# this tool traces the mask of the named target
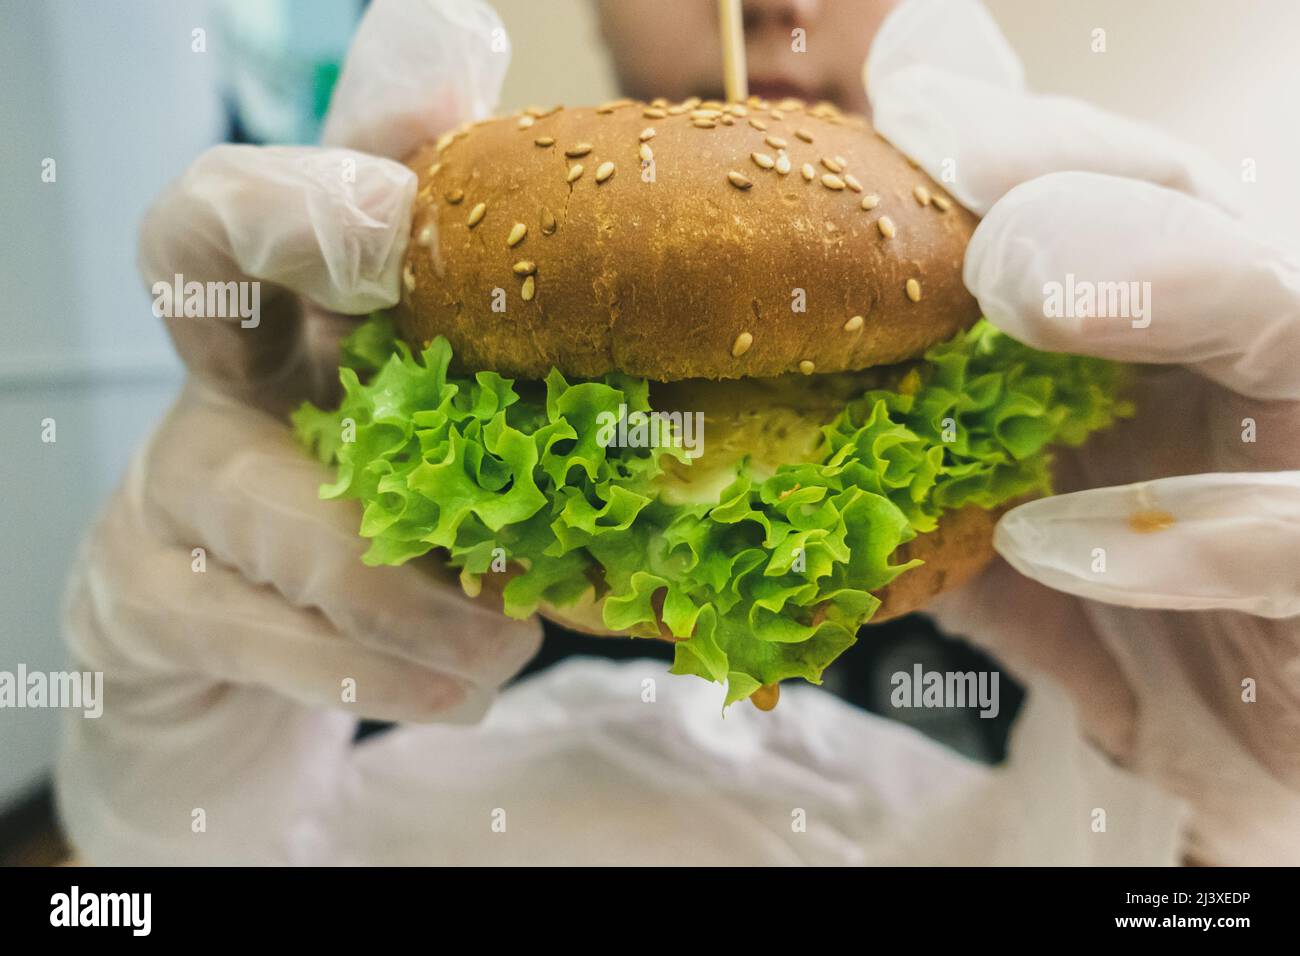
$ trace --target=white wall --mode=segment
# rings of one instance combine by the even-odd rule
[[[1244,189],[1248,215],[1294,246],[1300,236],[1300,180],[1294,159],[1300,154],[1300,4],[1294,0],[1085,0],[985,0],[1025,62],[1030,83],[1040,91],[1080,97],[1125,115],[1148,121],[1184,140],[1201,146],[1234,171],[1240,171],[1243,158],[1255,158],[1258,180]],[[1090,51],[1091,31],[1104,28],[1107,51],[1099,55]]]
[[[207,5],[163,0],[49,0],[0,5],[0,343],[0,670],[58,668],[64,664],[58,625],[58,601],[70,555],[101,500],[114,485],[133,449],[176,389],[181,374],[134,269],[136,224],[152,195],[223,129],[209,61],[190,52],[190,29],[203,22]],[[0,710],[0,806],[25,792],[51,764],[58,715],[51,711]],[[56,419],[57,443],[41,443],[41,420]],[[41,182],[42,161],[49,156],[56,161],[56,182]]]
[[[557,104],[573,106],[605,102],[617,96],[616,80],[598,37],[594,0],[488,0],[499,15],[510,36],[512,48],[512,63],[503,87],[500,107],[504,113],[534,104],[546,106]]]

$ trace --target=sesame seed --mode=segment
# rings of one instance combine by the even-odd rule
[[[849,332],[856,332],[863,328],[864,321],[864,317],[860,315],[855,315],[848,320],[843,327],[844,331]]]
[[[913,302],[919,302],[921,298],[921,288],[919,282],[914,278],[909,278],[906,283],[906,293],[909,299]]]
[[[838,164],[842,167],[847,167],[848,161],[844,157],[840,155],[836,155],[834,158]]]
[[[527,260],[521,260],[512,265],[512,270],[516,275],[525,276],[533,274],[536,270],[536,265],[533,261]]]
[[[571,184],[577,180],[584,173],[584,166],[579,163],[573,165],[570,169],[566,178],[567,182]]]
[[[794,97],[785,97],[780,104],[780,108],[787,110],[798,110],[804,108],[804,103],[801,99]]]
[[[707,119],[716,120],[723,115],[719,110],[711,109],[695,109],[690,114],[691,119]]]
[[[822,184],[827,188],[833,191],[842,191],[845,187],[845,183],[840,177],[830,173],[826,173],[821,179]]]
[[[518,127],[521,129],[527,129],[534,125],[536,118],[530,115],[523,115],[518,122]]]
[[[790,173],[792,168],[790,158],[783,152],[778,155],[775,166],[777,172],[781,175],[786,175]]]
[[[666,111],[668,115],[680,115],[687,112],[687,108],[683,106],[675,106],[670,108]]]
[[[801,168],[801,172],[805,180],[810,182],[816,177],[816,172],[814,168],[811,164],[805,163]]]
[[[734,358],[738,358],[744,355],[751,348],[753,341],[753,335],[746,331],[739,334],[735,340],[731,349],[731,353]]]
[[[436,142],[435,147],[438,152],[442,152],[450,145],[454,138],[454,133],[449,131],[441,135]]]
[[[737,103],[735,104],[729,104],[723,109],[735,116],[743,118],[748,117],[748,109],[743,105]]]
[[[597,108],[597,113],[609,113],[619,108],[633,105],[633,101],[629,99],[625,98],[608,102]]]
[[[875,194],[868,194],[863,197],[861,203],[861,208],[868,211],[877,207],[880,201],[880,197]]]
[[[408,293],[414,293],[416,286],[416,281],[409,262],[404,265],[403,274],[403,283],[405,288]]]
[[[893,238],[896,234],[896,228],[891,218],[887,216],[881,216],[877,221],[877,225],[880,232],[884,238],[889,239]]]
[[[711,99],[699,104],[703,108],[712,109],[720,111],[724,109],[724,104],[720,101],[715,99]]]
[[[429,177],[433,177],[437,175],[443,165],[439,162],[429,166],[426,172]]]
[[[656,136],[656,130],[652,127],[648,127],[641,132],[639,139],[643,143],[648,141]]]
[[[774,119],[779,120],[783,120],[785,117],[783,112],[779,109],[774,108],[769,111],[769,115]]]
[[[521,297],[525,302],[530,301],[534,298],[535,294],[536,284],[534,275],[528,275],[523,281],[521,289]]]
[[[725,126],[734,126],[734,119],[730,114],[725,114],[721,116],[719,121]]]
[[[458,188],[452,190],[445,195],[445,198],[448,203],[452,205],[457,205],[464,199],[464,191]]]
[[[951,207],[950,201],[945,197],[941,195],[933,195],[932,200],[933,204],[939,211],[944,212],[948,211]]]
[[[527,226],[521,222],[517,222],[512,227],[507,239],[508,246],[513,247],[522,242],[527,233]]]
[[[694,119],[691,124],[697,128],[706,129],[712,129],[716,127],[716,123],[712,120],[706,119]]]
[[[775,160],[768,154],[757,152],[751,153],[751,158],[755,164],[764,169],[772,169],[775,165]]]
[[[548,208],[543,207],[541,211],[541,222],[543,234],[548,235],[554,234],[557,228],[557,222],[554,216]]]
[[[526,113],[535,117],[540,118],[548,114],[546,112],[541,106],[532,105],[527,107],[525,111]]]
[[[639,148],[639,154],[642,161],[647,163],[653,161],[653,153],[648,144],[642,143]]]
[[[425,225],[420,230],[417,237],[417,244],[421,246],[428,247],[432,246],[434,241],[435,233],[434,229],[432,225]]]
[[[755,117],[749,117],[748,122],[751,127],[759,131],[765,131],[769,128],[763,121]]]
[[[913,194],[917,201],[922,207],[930,204],[932,198],[928,189],[923,185],[918,185],[913,189]]]
[[[545,136],[543,137],[539,137],[533,141],[536,146],[544,148],[553,146],[555,142],[554,138],[549,136]]]
[[[843,166],[834,159],[824,156],[820,158],[820,163],[830,172],[836,174],[843,172]]]
[[[777,136],[772,135],[765,138],[766,144],[775,149],[785,149],[788,144],[786,140]]]
[[[669,101],[663,97],[658,97],[652,100],[650,106],[658,108],[665,108],[669,105]]]
[[[614,162],[607,161],[598,166],[595,176],[597,184],[603,183],[613,176],[616,167]]]
[[[583,142],[575,145],[565,150],[565,156],[571,158],[578,158],[587,155],[593,148],[590,143]]]
[[[752,185],[752,181],[739,172],[733,170],[728,172],[728,179],[732,185],[741,190],[748,190]]]
[[[659,119],[665,118],[668,115],[665,109],[657,107],[644,109],[642,114],[644,118]]]
[[[801,128],[795,131],[795,136],[799,139],[807,143],[813,143],[813,136],[806,130]]]
[[[474,228],[483,218],[486,211],[486,203],[480,202],[470,212],[467,220],[468,228]]]
[[[700,106],[702,100],[697,96],[692,96],[681,102],[681,105],[687,110],[692,110]]]
[[[855,192],[862,192],[863,187],[860,182],[856,177],[849,173],[845,173],[843,176],[844,181],[849,188]]]
[[[798,367],[801,373],[806,376],[812,374],[815,369],[815,365],[813,361],[804,359],[800,362]]]

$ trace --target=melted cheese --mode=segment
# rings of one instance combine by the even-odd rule
[[[656,480],[661,499],[670,504],[716,503],[723,489],[734,480],[744,458],[749,457],[749,472],[759,482],[771,476],[780,465],[816,460],[823,443],[822,427],[832,422],[848,401],[872,388],[884,385],[895,376],[884,370],[812,376],[788,375],[775,378],[722,381],[692,380],[670,383],[651,383],[650,406],[662,412],[704,413],[703,454],[686,463],[665,456],[660,460],[665,472]]]

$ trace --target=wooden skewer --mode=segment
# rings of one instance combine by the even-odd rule
[[[718,0],[722,50],[723,54],[724,87],[727,101],[735,103],[742,102],[748,97],[748,90],[741,0]]]

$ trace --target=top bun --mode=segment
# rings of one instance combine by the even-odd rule
[[[825,104],[810,108],[793,99],[773,105],[753,97],[745,104],[622,100],[594,108],[530,110],[462,128],[421,149],[408,161],[420,179],[397,319],[400,334],[415,344],[445,335],[462,370],[491,369],[512,377],[542,378],[553,366],[571,377],[597,377],[614,370],[659,381],[845,371],[907,360],[974,323],[980,310],[961,282],[963,254],[977,219],[861,120]]]

